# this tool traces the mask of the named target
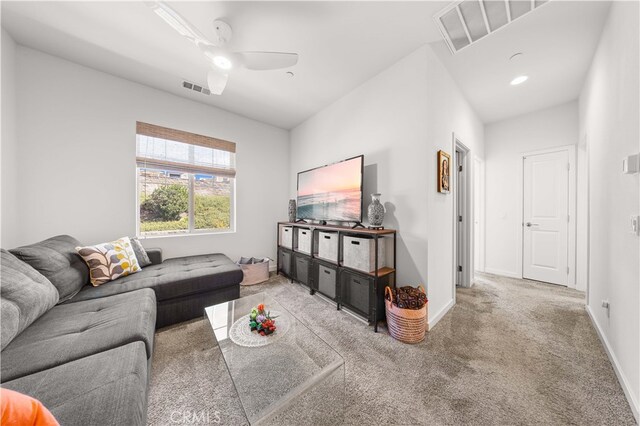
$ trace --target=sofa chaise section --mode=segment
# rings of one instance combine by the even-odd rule
[[[61,235],[33,244],[13,249],[9,251],[47,277],[60,293],[60,303],[74,303],[149,288],[156,292],[157,310],[157,328],[204,316],[204,307],[238,298],[243,277],[242,269],[222,253],[182,257],[163,260],[161,249],[151,249],[146,252],[153,264],[143,268],[138,272],[95,287],[89,284],[89,269],[74,248],[84,245],[71,236]]]
[[[157,302],[157,328],[196,318],[204,315],[204,308],[211,305],[239,298],[239,284],[243,278],[243,271],[224,254],[208,254],[168,259],[162,261],[156,249],[152,258],[156,263],[146,267],[138,272],[97,287],[86,285],[71,299],[65,303],[70,304],[147,288],[155,291]]]
[[[142,426],[146,424],[147,394],[149,363],[147,359],[147,350],[143,342],[138,341],[86,357],[43,371],[3,383],[2,386],[33,397],[42,402],[52,413],[61,425],[95,426],[113,425]]]
[[[148,288],[132,292],[78,303],[57,305],[39,318],[8,344],[2,352],[1,375],[3,382],[56,367],[76,360],[138,341],[144,343],[147,359],[152,356],[156,314],[156,302],[154,292]]]

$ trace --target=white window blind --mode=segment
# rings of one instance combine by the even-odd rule
[[[232,142],[140,122],[137,122],[136,155],[137,166],[144,169],[156,169],[169,170],[184,173],[192,173],[205,174],[223,177],[235,177],[236,173],[235,166],[235,157],[236,145]]]

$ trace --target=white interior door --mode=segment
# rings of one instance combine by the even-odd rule
[[[530,279],[567,286],[568,278],[568,216],[569,190],[568,155],[567,151],[555,152],[528,156],[524,158],[523,191],[523,277]]]

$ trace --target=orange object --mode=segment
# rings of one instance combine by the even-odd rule
[[[263,312],[265,308],[264,304],[260,304],[257,306],[257,310],[260,312]]]
[[[0,399],[1,421],[2,426],[59,426],[59,424],[47,408],[39,401],[26,395],[7,389],[2,388],[0,391]]]

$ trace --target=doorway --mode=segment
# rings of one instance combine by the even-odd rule
[[[571,287],[575,287],[575,228],[575,172],[572,167],[576,150],[565,147],[554,150],[540,151],[523,155],[522,164],[522,278]]]
[[[472,246],[472,240],[470,232],[471,228],[471,211],[469,163],[469,150],[454,134],[454,154],[452,172],[453,179],[454,213],[453,239],[454,243],[454,282],[456,287],[471,287],[472,276],[471,272]]]
[[[481,272],[485,272],[485,247],[484,243],[485,239],[484,231],[485,227],[485,221],[484,217],[485,213],[485,181],[484,160],[474,156],[473,167],[473,240],[474,247],[473,252],[473,265],[474,271]]]

